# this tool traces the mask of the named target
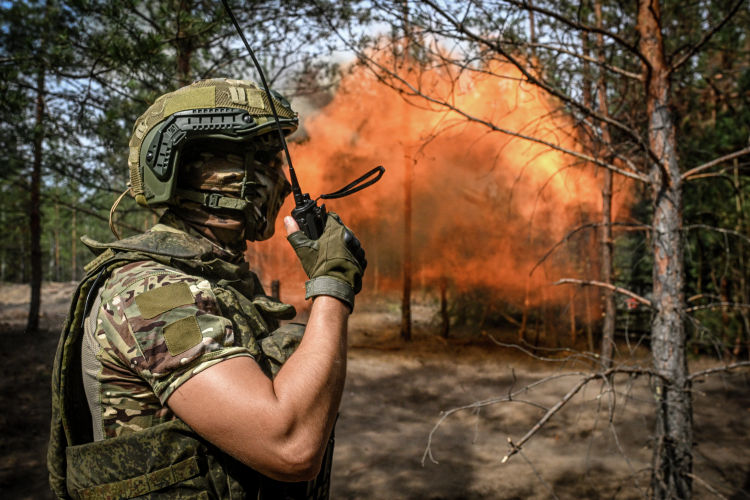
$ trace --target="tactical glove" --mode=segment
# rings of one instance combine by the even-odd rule
[[[296,231],[287,237],[310,280],[306,282],[306,299],[320,295],[329,295],[347,302],[353,311],[355,295],[362,289],[362,277],[367,264],[364,251],[359,241],[343,223],[337,214],[330,212],[322,236],[317,240],[311,240],[301,231]]]

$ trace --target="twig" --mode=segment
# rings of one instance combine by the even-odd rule
[[[727,302],[715,302],[717,303],[712,303],[704,305],[691,307],[684,310],[686,312],[692,312],[697,310],[708,309],[716,307],[723,307],[746,308],[750,308],[750,304],[739,303]]]
[[[569,240],[576,233],[584,229],[591,228],[606,227],[606,226],[631,228],[635,230],[646,230],[652,228],[649,226],[641,224],[621,223],[616,222],[614,223],[590,223],[579,226],[571,231],[562,239],[553,246],[535,265],[530,272],[528,276],[532,276],[535,270],[560,246]]]
[[[532,469],[534,473],[540,481],[545,488],[555,500],[560,500],[558,498],[550,487],[544,480],[536,469],[527,457],[523,453],[519,451],[519,453],[524,459]],[[510,437],[509,440],[510,443]]]
[[[623,288],[602,282],[585,280],[573,279],[565,278],[551,284],[553,286],[564,284],[580,284],[586,286],[596,286],[606,288],[630,297],[641,303],[650,307],[653,307],[652,302],[643,297]]]
[[[729,14],[716,25],[704,33],[700,40],[694,45],[688,51],[683,57],[671,66],[670,72],[673,72],[692,57],[699,49],[711,39],[713,35],[727,23],[736,13],[745,0],[739,0],[733,7]]]
[[[527,432],[527,434],[522,437],[517,444],[513,443],[509,437],[508,440],[512,450],[500,461],[504,464],[508,459],[521,450],[521,446],[535,434],[574,396],[590,381],[598,377],[598,374],[593,374],[585,377],[581,380],[554,406]]]
[[[729,500],[725,496],[720,493],[706,482],[702,479],[694,474],[685,472],[684,475],[696,481],[703,486],[718,498],[722,500]]]
[[[741,238],[749,242],[750,242],[750,238],[737,231],[720,228],[713,226],[702,224],[693,224],[684,227],[683,229],[687,230],[699,228],[706,229],[726,234],[730,234]]]
[[[741,150],[735,152],[716,159],[704,164],[689,170],[681,175],[681,180],[689,180],[690,177],[696,174],[705,170],[713,167],[724,162],[746,154],[750,153],[750,146]]]
[[[729,372],[735,368],[750,366],[750,361],[744,361],[731,364],[704,370],[688,375],[688,380],[692,380],[696,378],[708,375],[715,373],[724,372]]]

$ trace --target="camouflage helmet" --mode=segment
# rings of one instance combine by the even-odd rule
[[[261,88],[252,82],[244,80],[214,79],[198,81],[188,86],[162,96],[137,120],[130,143],[129,165],[132,194],[139,205],[153,208],[188,201],[212,208],[221,208],[245,210],[248,202],[216,193],[205,193],[177,188],[177,182],[180,153],[187,143],[195,139],[216,139],[224,141],[247,142],[263,134],[274,131],[276,127],[268,97]],[[271,90],[273,100],[285,136],[293,133],[298,127],[298,119],[289,102],[279,94]]]

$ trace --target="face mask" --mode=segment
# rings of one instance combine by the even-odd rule
[[[281,168],[282,163],[274,158],[266,164],[248,157],[247,161],[253,163],[248,166],[248,188],[243,195],[242,188],[245,177],[245,158],[236,154],[218,151],[212,152],[203,151],[183,163],[180,172],[179,185],[198,191],[218,192],[236,198],[242,197],[253,206],[241,216],[239,211],[236,217],[247,217],[246,226],[255,228],[254,234],[245,234],[244,238],[253,241],[261,241],[269,239],[274,234],[276,219],[285,199],[291,192],[291,187]]]
[[[284,201],[291,192],[291,186],[281,169],[280,163],[276,166],[268,165],[255,161],[254,166],[255,187],[254,194],[248,201],[252,202],[256,220],[255,240],[262,241],[269,239],[275,233],[275,222]]]

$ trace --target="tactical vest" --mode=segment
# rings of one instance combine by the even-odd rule
[[[295,313],[294,308],[266,296],[256,275],[248,270],[247,265],[233,265],[216,258],[212,253],[210,244],[181,232],[159,232],[155,231],[109,244],[101,244],[84,237],[84,243],[98,256],[85,267],[86,276],[76,289],[62,332],[53,367],[51,433],[47,459],[51,488],[60,500],[123,500],[136,498],[146,500],[328,500],[334,438],[330,437],[320,474],[310,482],[286,483],[273,480],[244,465],[201,437],[179,418],[130,434],[94,442],[91,415],[84,390],[81,363],[83,322],[93,302],[93,296],[115,269],[133,262],[152,260],[217,283],[216,294],[225,313],[250,351],[271,379],[300,343],[287,327],[278,329],[278,319],[291,319]]]

